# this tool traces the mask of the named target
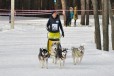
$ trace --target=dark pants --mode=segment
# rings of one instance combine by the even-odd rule
[[[66,26],[69,26],[69,19],[66,19]]]
[[[76,20],[74,20],[74,26],[76,26]]]
[[[71,26],[72,19],[70,17],[69,20],[69,26]]]
[[[66,18],[66,26],[71,26],[71,20],[73,19],[69,18]]]

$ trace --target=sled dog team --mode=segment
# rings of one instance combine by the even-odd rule
[[[47,49],[43,48],[40,48],[39,51],[38,58],[41,65],[41,68],[45,68],[44,67],[48,69],[48,60],[51,56],[52,59],[52,62],[55,64],[57,64],[57,61],[59,63],[59,67],[62,68],[63,65],[64,67],[66,57],[67,55],[67,50],[69,49],[65,48],[62,48],[60,43],[52,43],[51,48],[51,53],[49,53]],[[74,66],[75,65],[81,62],[84,54],[84,45],[80,45],[79,47],[72,47],[71,49],[73,61]]]

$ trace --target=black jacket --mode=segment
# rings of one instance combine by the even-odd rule
[[[56,18],[54,18],[51,16],[48,21],[47,24],[47,30],[50,32],[55,33],[60,32],[61,29],[62,35],[64,35],[64,33],[63,28],[59,17],[58,14]]]

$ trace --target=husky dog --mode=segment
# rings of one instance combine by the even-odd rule
[[[52,42],[51,49],[51,55],[53,59],[53,63],[57,63],[55,61],[56,52],[57,48],[57,43],[55,41],[53,44]]]
[[[38,58],[41,64],[42,69],[44,66],[45,64],[45,66],[48,70],[48,58],[49,54],[47,50],[42,48],[41,47],[38,55]]]
[[[72,49],[72,53],[73,61],[74,65],[75,65],[81,62],[84,54],[84,46],[81,45],[81,46],[77,48],[73,47],[72,47],[71,51]]]
[[[67,53],[67,49],[62,49],[61,45],[60,44],[59,42],[57,45],[56,55],[55,59],[56,57],[56,64],[58,60],[59,62],[59,67],[62,68],[60,67],[64,66],[65,61]],[[63,63],[62,64],[62,62],[63,62]]]
[[[67,50],[69,49],[63,48],[62,50],[62,54],[63,66],[64,66],[65,61],[67,53]]]

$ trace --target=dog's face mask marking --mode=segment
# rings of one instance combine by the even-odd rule
[[[48,53],[43,51],[42,54],[44,56],[48,55]]]
[[[53,43],[52,46],[53,52],[55,53],[57,49],[57,43]]]
[[[84,46],[80,46],[79,49],[80,51],[84,51]]]
[[[66,51],[62,51],[62,56],[65,57],[66,57],[67,52]]]
[[[65,47],[62,51],[62,54],[63,58],[66,58],[67,50]]]
[[[42,49],[41,52],[43,57],[47,57],[48,55],[48,51],[46,49]]]

